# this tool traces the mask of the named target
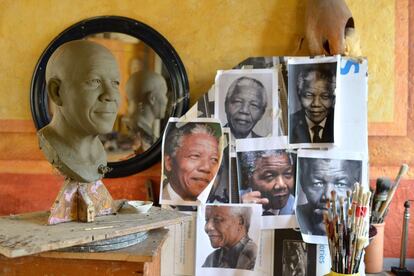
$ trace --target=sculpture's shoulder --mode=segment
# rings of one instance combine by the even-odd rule
[[[39,146],[41,150],[44,154],[46,158],[52,165],[58,169],[60,169],[59,164],[61,164],[61,161],[57,152],[50,142],[50,139],[46,137],[48,137],[50,133],[50,131],[47,126],[38,131],[37,134],[38,138]]]
[[[96,181],[103,178],[106,168],[106,155],[102,145],[100,142],[101,150],[104,153],[101,158],[97,158],[91,162],[87,162],[79,156],[82,156],[71,146],[65,143],[65,139],[56,134],[48,125],[38,131],[37,134],[40,148],[49,162],[65,176],[77,181],[87,183]]]

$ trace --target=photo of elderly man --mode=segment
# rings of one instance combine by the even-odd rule
[[[205,209],[205,221],[204,230],[208,237],[211,245],[215,250],[207,256],[202,267],[227,268],[249,270],[254,270],[257,252],[257,245],[249,235],[249,231],[251,223],[252,211],[252,207],[228,205],[207,205]]]
[[[251,77],[240,77],[231,84],[228,90],[225,101],[225,110],[227,118],[228,126],[236,139],[262,137],[254,132],[253,129],[257,123],[262,117],[266,109],[267,103],[267,97],[265,88],[261,82]]]
[[[195,202],[198,196],[208,185],[212,181],[220,166],[221,154],[220,142],[222,134],[220,123],[204,123],[198,122],[174,123],[170,122],[165,134],[163,158],[164,169],[163,174],[164,181],[161,196],[161,203],[167,199],[172,204],[179,204],[188,201]]]
[[[232,135],[232,139],[257,138],[271,136],[274,130],[277,130],[277,120],[273,120],[272,115],[272,110],[277,107],[277,80],[275,70],[271,69],[265,69],[243,70],[235,70],[221,71],[216,75],[215,92],[215,117],[221,120],[223,127],[229,127]]]
[[[300,187],[303,192],[306,199],[307,203],[297,206],[296,213],[299,225],[303,234],[314,235],[325,235],[325,227],[323,221],[323,211],[327,210],[326,203],[331,197],[331,193],[334,189],[338,198],[342,197],[346,198],[347,191],[352,191],[355,183],[357,182],[361,183],[362,173],[362,160],[346,160],[334,159],[318,158],[298,157],[298,188]],[[297,194],[298,198],[303,195]]]
[[[295,156],[284,149],[274,150],[258,151],[242,152],[238,152],[238,165],[240,169],[240,194],[242,203],[253,203],[262,204],[263,212],[263,216],[286,215],[294,214],[295,168]]]
[[[293,76],[289,80],[289,143],[293,144],[300,143],[334,143],[334,115],[335,99],[336,77],[336,72],[337,62],[332,63],[302,64],[289,65],[289,76]]]

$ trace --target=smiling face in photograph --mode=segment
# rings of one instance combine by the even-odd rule
[[[333,107],[335,100],[333,93],[334,88],[332,82],[328,77],[315,70],[304,73],[307,75],[299,77],[300,86],[299,84],[299,95],[302,106],[304,108],[306,116],[314,123],[319,123],[327,117],[330,109]]]
[[[255,191],[260,191],[262,197],[268,198],[269,204],[263,208],[265,209],[280,209],[284,207],[288,201],[289,197],[294,189],[294,175],[293,166],[287,153],[285,152],[280,153],[276,151],[274,154],[260,157],[255,161],[255,168],[251,180],[252,189]]]
[[[177,149],[174,157],[166,156],[166,161],[165,165],[166,169],[169,174],[169,181],[174,190],[185,200],[196,200],[197,196],[204,190],[216,174],[219,167],[219,145],[216,137],[213,136],[206,133],[194,133],[192,134],[187,134],[182,137],[180,145]]]
[[[263,85],[255,79],[245,77],[237,80],[230,86],[225,103],[225,110],[227,117],[228,124],[233,135],[237,138],[246,138],[260,119],[262,118],[266,108],[266,94]]]
[[[226,248],[230,248],[239,242],[245,235],[245,226],[243,225],[241,217],[233,214],[231,211],[231,207],[225,206],[207,206],[206,209],[205,227],[204,229],[209,237],[211,244],[212,248],[218,248],[222,247]]]

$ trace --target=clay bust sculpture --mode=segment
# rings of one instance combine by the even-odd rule
[[[58,48],[52,55],[48,62],[46,69],[46,80],[49,97],[56,106],[56,111],[51,122],[38,132],[40,146],[47,158],[63,175],[80,182],[92,182],[102,178],[107,164],[106,153],[98,135],[110,132],[115,121],[120,100],[119,91],[119,80],[120,76],[118,66],[111,52],[101,45],[86,41],[79,40],[67,43]]]
[[[39,143],[41,148],[49,162],[65,176],[65,182],[52,206],[48,224],[54,224],[72,220],[93,221],[96,216],[111,214],[115,210],[112,198],[101,180],[107,170],[107,162],[106,153],[98,135],[107,133],[112,130],[117,114],[120,99],[119,90],[119,81],[120,75],[117,63],[111,52],[103,46],[89,41],[79,40],[66,43],[59,47],[51,56],[46,67],[46,83],[49,97],[56,106],[56,110],[50,123],[38,131]]]
[[[145,71],[140,71],[131,75],[126,85],[126,90],[128,98],[128,127],[133,134],[139,134],[141,138],[141,146],[143,151],[147,150],[150,146],[156,142],[160,135],[160,119],[163,119],[165,115],[168,101],[167,94],[167,85],[165,80],[161,74],[155,72]]]

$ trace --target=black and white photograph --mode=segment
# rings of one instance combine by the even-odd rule
[[[279,57],[269,56],[265,57],[250,57],[246,59],[233,68],[234,69],[241,69],[245,68],[258,69],[273,68],[278,63],[279,59]]]
[[[234,152],[236,151],[230,152],[230,192],[231,190],[230,198],[230,202],[233,203],[238,203],[240,202],[239,193],[238,179],[237,164],[236,152]]]
[[[288,60],[288,99],[289,121],[288,125],[289,133],[289,144],[308,144],[305,146],[320,146],[320,144],[334,144],[334,120],[337,78],[338,57],[322,57],[320,58],[293,58]]]
[[[203,204],[198,208],[197,223],[196,264],[196,275],[223,275],[234,275],[237,269],[237,275],[253,275],[255,268],[259,245],[260,235],[260,215],[261,209],[259,205],[253,204]]]
[[[238,175],[240,198],[240,202],[259,204],[262,206],[262,219],[263,229],[288,228],[296,227],[296,221],[294,217],[295,210],[294,206],[295,198],[296,154],[287,149],[287,136],[277,137],[255,139],[248,139],[236,140]]]
[[[323,220],[323,213],[327,208],[327,203],[332,197],[333,190],[338,200],[341,197],[346,199],[348,191],[352,192],[356,182],[366,186],[369,184],[362,181],[363,175],[367,173],[366,164],[363,160],[361,153],[340,152],[328,152],[312,150],[299,150],[298,153],[297,185],[296,189],[297,201],[296,214],[303,238],[305,242],[326,244],[327,242],[325,227]]]
[[[316,276],[316,245],[306,243],[302,240],[300,232],[293,229],[281,229],[279,230],[275,230],[275,243],[274,276]]]
[[[230,188],[230,146],[231,148],[230,141],[230,132],[229,128],[223,128],[223,155],[221,165],[216,178],[215,179],[214,183],[207,200],[207,203],[230,203],[230,195],[231,197]]]
[[[229,127],[233,138],[236,139],[266,137],[276,135],[278,130],[278,121],[275,115],[278,111],[278,96],[277,92],[278,88],[276,69],[234,69],[236,70],[218,71],[215,83],[215,117],[219,119],[224,127]]]
[[[170,118],[164,134],[162,148],[162,183],[160,191],[160,204],[179,205],[197,205],[197,200],[204,202],[206,201],[212,185],[220,167],[223,150],[223,134],[221,126],[217,120],[212,118],[194,119],[190,121],[174,118]],[[202,193],[205,194],[205,199],[200,198]]]
[[[208,92],[203,94],[197,101],[195,105],[193,105],[197,107],[197,117],[200,118],[210,118],[214,116],[214,105],[215,87],[216,86],[212,85]]]

